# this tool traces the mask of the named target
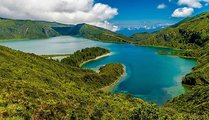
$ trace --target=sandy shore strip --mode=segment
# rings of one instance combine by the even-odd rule
[[[85,61],[79,65],[81,67],[85,64],[89,62],[97,60],[105,57],[110,56],[114,53],[111,52],[97,57],[96,58]]]
[[[123,65],[123,74],[117,78],[117,80],[113,83],[108,86],[106,86],[100,89],[103,90],[101,91],[108,93],[112,92],[116,85],[122,80],[124,79],[122,78],[125,78],[127,74],[125,65]]]

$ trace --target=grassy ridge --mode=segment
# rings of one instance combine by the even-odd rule
[[[209,37],[208,33],[209,29],[209,12],[206,12],[192,18],[188,18],[172,26],[153,33],[141,33],[133,35],[132,38],[136,40],[139,40],[138,44],[143,45],[155,45],[171,47],[185,49],[192,49],[204,46],[206,42],[207,42]]]
[[[56,27],[52,28],[54,29],[58,32],[63,35],[68,35],[81,37],[93,40],[103,41],[108,42],[116,42],[127,43],[131,42],[131,39],[123,35],[118,34],[108,30],[101,28],[86,24],[79,24],[73,27]]]
[[[53,29],[52,30],[52,26],[64,26],[64,25],[56,23],[45,22],[37,21],[23,20],[19,20],[5,19],[1,18],[0,21],[0,38],[1,40],[14,39],[28,39],[45,38],[57,36],[60,34]]]
[[[108,42],[130,42],[131,39],[127,37],[102,28],[86,24],[70,25],[57,23],[55,22],[33,21],[29,20],[16,20],[0,18],[0,40],[20,39],[36,39],[53,37],[63,35],[68,35],[72,36],[81,37],[94,40],[98,40]]]

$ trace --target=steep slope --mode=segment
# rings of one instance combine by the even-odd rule
[[[22,20],[16,20],[0,18],[0,40],[15,39],[30,39],[41,38],[45,38],[57,36],[60,34],[53,29],[52,30],[52,26],[64,26],[64,25],[56,23],[44,22],[40,21]]]
[[[100,73],[97,73],[91,70],[85,70],[78,67],[73,67],[53,60],[49,60],[33,54],[28,54],[1,46],[0,47],[0,110],[0,118],[21,119],[31,119],[29,118],[38,119],[129,119],[134,109],[143,106],[143,108],[147,110],[151,109],[148,104],[139,99],[135,99],[122,95],[114,95],[100,91],[101,88],[112,83],[116,78],[122,74],[123,68],[121,64],[110,64],[105,66],[100,69]],[[158,113],[154,112],[146,115],[151,116]]]
[[[141,39],[142,35],[141,33],[133,35],[132,38],[136,40],[140,40],[141,41],[137,44],[146,45],[154,45],[171,47],[188,49],[200,47],[205,45],[204,44],[209,40],[209,16],[209,12],[204,12],[206,13],[203,13],[194,17],[188,18],[178,23],[177,24],[154,33],[150,33],[149,37],[144,38],[146,39]]]
[[[209,92],[209,33],[209,11],[196,16],[188,18],[168,28],[146,35],[146,38],[143,38],[144,34],[141,33],[133,35],[132,38],[136,40],[136,44],[144,45],[159,46],[177,48],[185,49],[185,52],[179,53],[174,53],[174,55],[188,57],[193,57],[197,59],[197,66],[193,70],[193,71],[184,77],[182,83],[187,85],[190,89],[188,93],[175,98],[166,103],[163,108],[169,111],[171,115],[175,113],[180,113],[177,115],[185,119],[205,119],[203,120],[209,119],[209,115],[208,111],[209,111],[208,105],[209,95],[208,90]]]
[[[29,20],[16,20],[0,18],[0,40],[19,39],[27,39],[46,38],[53,37],[63,35],[68,35],[72,36],[81,37],[94,40],[98,40],[108,42],[129,42],[132,40],[129,38],[124,36],[105,29],[90,25],[86,24],[70,25],[57,23],[55,22],[33,21]]]
[[[171,108],[177,111],[182,114],[186,115],[187,117],[187,119],[195,119],[200,120],[198,119],[208,120],[209,118],[209,86],[200,86],[196,87],[191,91],[186,94],[182,95],[171,100],[163,106],[166,108],[166,107]]]
[[[53,27],[53,29],[54,29],[61,34],[64,35],[76,36],[85,38],[95,40],[110,42],[131,42],[131,39],[127,37],[113,32],[105,29],[90,25],[86,24],[78,24],[78,25],[71,27]]]

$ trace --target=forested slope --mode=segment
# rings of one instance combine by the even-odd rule
[[[163,29],[159,31],[147,34],[148,33],[141,33],[135,34],[131,37],[137,41],[139,41],[138,44],[143,45],[154,45],[171,47],[185,49],[192,49],[204,46],[205,44],[209,39],[209,34],[208,36],[209,30],[209,12],[204,12],[206,13],[203,13],[194,17],[188,18],[170,27]]]
[[[169,108],[183,115],[187,115],[187,119],[204,119],[204,120],[208,119],[209,113],[208,114],[209,108],[208,109],[209,103],[208,104],[209,96],[208,92],[209,90],[209,55],[209,12],[206,12],[199,15],[192,17],[186,19],[172,26],[156,32],[148,34],[141,33],[133,35],[132,38],[135,39],[135,43],[140,45],[159,46],[165,47],[178,48],[186,51],[179,53],[171,53],[175,55],[182,57],[192,57],[197,59],[197,66],[193,68],[193,71],[184,77],[182,83],[186,85],[190,88],[189,92],[185,94],[175,98],[171,100],[164,105],[165,109]]]
[[[100,91],[101,88],[112,83],[120,77],[123,73],[123,66],[120,64],[110,64],[101,68],[99,74],[91,70],[85,70],[78,67],[74,67],[53,60],[49,60],[33,54],[29,54],[14,50],[1,46],[0,47],[0,110],[0,118],[27,119],[33,118],[34,119],[114,119],[129,119],[131,116],[134,109],[143,106],[149,110],[149,105],[141,100],[128,97],[124,95],[114,95]],[[151,113],[149,116],[156,113]]]
[[[130,42],[131,39],[123,35],[118,34],[111,31],[91,25],[85,24],[72,25],[66,24],[62,24],[54,22],[37,21],[27,20],[16,20],[10,19],[0,18],[0,40],[9,40],[14,39],[12,40],[19,39],[35,39],[46,38],[64,35],[87,38],[87,39],[98,40],[108,42]]]
[[[127,43],[131,42],[131,40],[130,38],[120,34],[115,33],[111,31],[98,27],[86,24],[79,24],[77,25],[76,25],[72,27],[56,27],[52,28],[54,29],[61,34],[64,35],[76,36],[85,38],[93,40],[103,41],[108,42],[114,42]]]

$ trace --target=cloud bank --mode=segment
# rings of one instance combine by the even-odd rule
[[[71,24],[86,23],[109,29],[113,31],[117,30],[117,27],[113,25],[108,22],[107,21],[111,19],[118,14],[117,8],[113,8],[105,4],[99,3],[95,3],[94,0],[0,0],[0,15],[1,17],[17,19],[24,19],[37,20],[54,21],[67,24]]]

